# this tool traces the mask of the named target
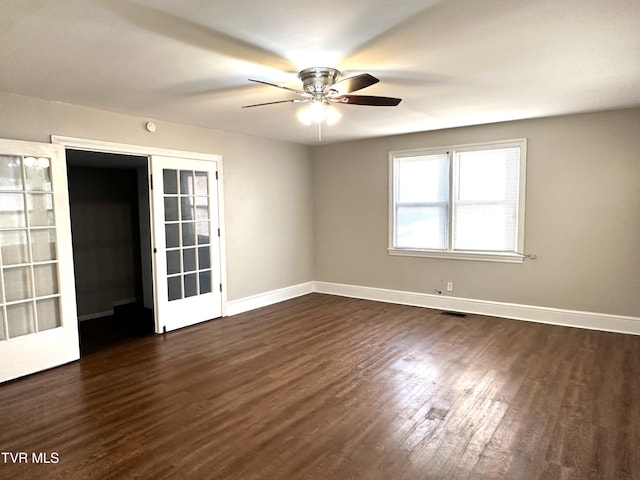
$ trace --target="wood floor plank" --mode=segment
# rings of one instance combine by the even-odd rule
[[[158,336],[135,339],[83,357],[80,361],[0,386],[0,451],[0,478],[25,479],[203,479],[234,480],[363,479],[367,480],[492,479],[640,479],[640,337],[515,321],[476,315],[461,317],[443,315],[441,311],[315,294]],[[57,454],[58,463],[33,463],[38,454]],[[7,454],[28,453],[29,463],[13,463]]]

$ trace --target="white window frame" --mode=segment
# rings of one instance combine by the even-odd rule
[[[447,259],[514,263],[522,263],[525,257],[524,253],[524,243],[526,176],[527,141],[526,138],[469,144],[432,148],[389,151],[389,221],[388,254],[396,256],[408,256]],[[520,157],[517,230],[516,252],[462,251],[452,250],[453,227],[452,198],[454,190],[454,183],[453,167],[455,153],[459,152],[500,148],[508,148],[511,147],[520,147]],[[396,247],[394,244],[395,240],[397,179],[396,172],[397,159],[422,155],[442,154],[447,153],[449,170],[449,213],[448,218],[449,232],[447,250],[442,250]]]

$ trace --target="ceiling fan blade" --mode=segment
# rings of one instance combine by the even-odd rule
[[[277,53],[216,29],[155,7],[141,5],[125,0],[102,0],[102,5],[126,21],[135,26],[173,40],[244,61],[265,65],[271,68],[294,73],[295,68],[291,62]]]
[[[295,99],[288,99],[290,100],[275,101],[256,104],[248,105],[243,106],[242,108],[248,108],[261,106],[277,104],[284,103],[296,103],[305,102],[309,100]]]
[[[335,83],[329,88],[336,91],[340,94],[347,94],[367,87],[379,82],[379,79],[369,74],[366,73],[346,78]]]
[[[381,106],[397,106],[403,99],[392,97],[371,96],[361,95],[343,95],[331,100],[337,102],[356,105]]]
[[[299,95],[307,97],[307,96],[310,97],[310,95],[303,91],[271,83],[259,80],[251,79],[247,79],[250,81],[266,85],[271,86],[289,91],[291,91]]]

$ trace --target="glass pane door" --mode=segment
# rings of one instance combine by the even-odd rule
[[[0,374],[0,381],[30,373],[78,358],[79,350],[77,343],[77,319],[75,315],[75,295],[72,263],[65,160],[63,148],[52,145],[0,140],[0,355],[4,368]]]
[[[158,331],[170,330],[220,316],[222,298],[220,292],[220,251],[217,178],[217,162],[152,156],[151,161],[151,171],[154,179],[160,178],[161,182],[152,189],[152,199],[154,222],[156,317]]]

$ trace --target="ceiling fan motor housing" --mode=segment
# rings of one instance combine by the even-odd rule
[[[313,95],[321,95],[326,92],[326,89],[335,83],[340,73],[337,69],[325,67],[311,67],[303,70],[299,72],[299,77],[303,84],[304,91]]]

